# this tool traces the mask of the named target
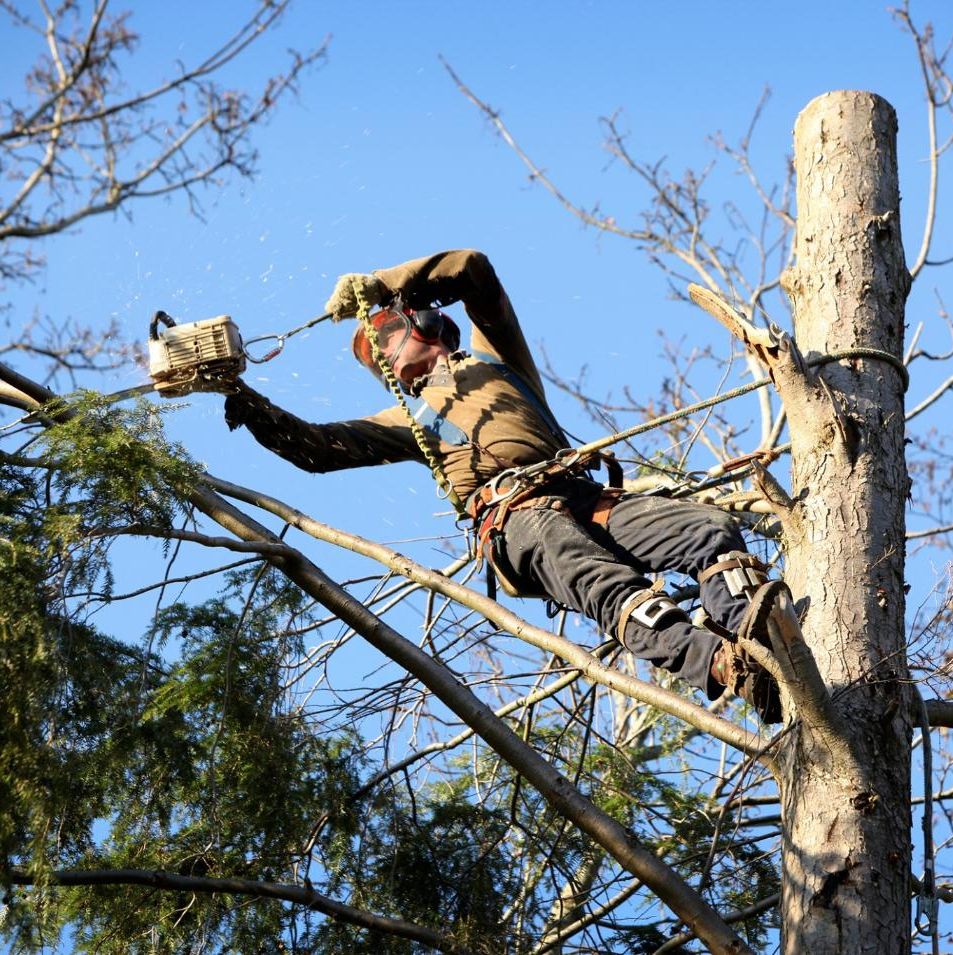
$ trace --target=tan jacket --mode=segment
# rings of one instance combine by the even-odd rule
[[[405,303],[418,309],[462,300],[473,327],[470,352],[457,352],[438,365],[417,390],[428,406],[463,431],[470,441],[459,447],[429,435],[431,445],[458,497],[462,499],[501,470],[551,458],[564,444],[520,389],[492,364],[472,356],[484,352],[519,376],[541,405],[548,408],[542,382],[509,300],[486,256],[471,249],[440,253],[374,272],[392,292],[401,294]],[[409,427],[405,411],[395,405],[369,417],[330,424],[310,424],[277,407],[242,382],[240,391],[226,400],[226,419],[231,429],[245,424],[260,443],[302,469],[320,473],[347,468],[409,460],[426,461]]]

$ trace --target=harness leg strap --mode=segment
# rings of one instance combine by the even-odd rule
[[[689,620],[688,615],[663,591],[664,582],[660,579],[651,587],[635,591],[624,602],[620,611],[616,637],[625,646],[625,629],[630,620],[650,629],[661,630],[675,622]]]
[[[713,619],[712,613],[728,614],[729,610],[724,605],[716,609],[707,603],[699,612],[696,618],[696,624],[723,638],[732,639],[741,617],[741,607],[750,603],[758,588],[768,581],[767,566],[755,556],[740,549],[717,555],[714,563],[698,574],[698,583],[703,586],[717,576],[723,578],[728,597],[737,606],[740,597],[742,602],[738,609],[730,611],[732,623],[726,626],[727,618],[720,620]]]

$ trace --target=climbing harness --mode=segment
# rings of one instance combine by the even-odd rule
[[[598,452],[582,457],[574,455],[523,467],[504,470],[476,489],[467,499],[464,514],[471,519],[475,537],[475,555],[478,561],[485,560],[509,596],[547,596],[542,593],[531,593],[515,584],[515,576],[505,556],[503,533],[508,517],[515,511],[525,509],[547,509],[572,513],[571,509],[561,496],[546,493],[553,483],[563,478],[579,475],[605,463],[609,476],[609,486],[601,489],[589,521],[604,526],[614,505],[624,492],[622,486],[622,468],[609,452]],[[492,589],[491,578],[488,583]]]

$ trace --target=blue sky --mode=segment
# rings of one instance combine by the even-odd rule
[[[727,339],[706,316],[668,298],[665,279],[630,242],[585,229],[527,177],[518,160],[456,89],[437,59],[441,53],[478,95],[498,109],[523,147],[570,198],[637,226],[646,193],[602,150],[598,118],[621,108],[633,152],[646,161],[665,157],[674,175],[718,159],[708,190],[713,206],[731,200],[750,208],[750,188],[708,142],[717,130],[734,143],[744,134],[765,85],[772,88],[752,152],[765,181],[783,175],[796,114],[816,95],[837,88],[873,89],[899,112],[903,229],[909,260],[918,249],[925,201],[926,112],[913,45],[877,0],[778,2],[527,2],[297,2],[277,31],[255,46],[231,73],[230,81],[258,86],[290,47],[308,48],[331,36],[327,62],[304,77],[299,93],[257,137],[260,175],[205,195],[205,222],[191,216],[181,199],[138,205],[131,216],[102,217],[43,244],[49,265],[37,285],[7,290],[14,326],[38,312],[99,327],[116,317],[128,338],[144,338],[149,318],[158,307],[187,322],[227,311],[248,337],[287,329],[320,312],[338,273],[384,267],[443,248],[476,247],[490,255],[532,342],[544,344],[551,361],[568,377],[586,363],[593,392],[618,396],[626,385],[640,401],[652,398],[666,373],[659,334],[727,349]],[[271,457],[245,433],[228,434],[218,396],[198,395],[170,416],[170,431],[217,475],[268,491],[328,522],[386,541],[440,533],[430,479],[418,466],[314,477]],[[277,402],[309,420],[337,420],[379,410],[389,398],[349,357],[350,327],[324,325],[290,342],[284,355],[246,378]],[[251,3],[137,2],[131,24],[143,39],[124,72],[131,89],[169,75],[172,59],[194,62],[208,53]],[[0,91],[16,100],[36,46],[3,20]],[[937,319],[931,291],[949,279],[927,274],[910,303],[909,322],[928,321],[924,346],[947,349],[947,331]],[[914,1],[911,11],[919,23],[932,18],[942,39],[953,34],[953,6],[944,0]],[[554,397],[556,414],[586,440],[599,436],[567,397]],[[942,215],[946,193],[942,185],[936,256],[953,256],[953,229]],[[111,390],[142,382],[144,373],[131,372],[88,384]],[[439,566],[444,560],[424,543],[416,555]],[[927,571],[910,599],[922,600],[933,579]],[[754,420],[755,400],[746,398],[738,420]],[[912,390],[912,402],[930,389]]]
[[[759,173],[768,184],[783,176],[796,115],[814,96],[835,88],[867,88],[884,95],[899,112],[903,231],[910,261],[919,246],[926,192],[926,109],[913,45],[880,2],[638,2],[306,2],[298,0],[277,30],[252,47],[224,79],[254,89],[283,65],[286,48],[313,48],[330,35],[329,55],[257,137],[259,175],[253,182],[233,180],[203,195],[205,220],[192,217],[181,199],[140,203],[131,216],[103,216],[42,244],[49,265],[37,283],[8,290],[14,326],[38,312],[100,328],[117,318],[126,337],[144,339],[149,318],[158,307],[185,321],[229,312],[247,337],[288,329],[320,312],[340,272],[372,270],[444,248],[476,247],[490,255],[532,342],[544,347],[555,368],[571,377],[585,364],[591,392],[616,398],[628,387],[640,402],[654,398],[670,369],[662,359],[662,334],[689,347],[710,344],[724,354],[728,336],[700,311],[669,299],[667,280],[629,241],[586,229],[528,177],[519,160],[457,90],[438,60],[442,54],[479,96],[499,110],[524,149],[576,203],[613,214],[621,224],[638,226],[647,193],[603,149],[599,118],[620,109],[634,155],[650,162],[664,157],[673,175],[715,162],[707,187],[717,231],[728,234],[718,212],[728,200],[755,215],[750,186],[710,144],[719,130],[730,143],[741,139],[766,85],[773,90],[751,147]],[[169,416],[169,430],[217,475],[270,492],[327,521],[385,541],[439,534],[448,528],[427,473],[416,464],[322,476],[305,475],[259,448],[246,432],[228,433],[219,396],[198,394]],[[340,420],[379,410],[390,398],[349,356],[350,326],[324,325],[291,341],[282,356],[245,377],[272,399],[310,421]],[[142,42],[122,67],[129,90],[171,75],[176,58],[191,64],[207,55],[252,7],[252,3],[136,3],[130,23]],[[34,38],[3,20],[0,90],[15,99],[22,93],[24,70],[39,50]],[[950,346],[932,294],[948,280],[937,270],[925,273],[909,303],[908,322],[927,321],[922,345],[940,353]],[[953,36],[953,5],[919,0],[911,8],[917,22],[933,19],[940,38]],[[567,427],[587,441],[600,435],[569,398],[553,393],[554,410]],[[953,255],[953,238],[942,178],[936,257]],[[110,391],[145,381],[141,370],[89,382]],[[757,401],[745,397],[732,409],[740,426],[756,422]],[[931,567],[918,577],[910,606],[923,600],[936,580]],[[915,383],[907,400],[919,401],[933,386]],[[703,397],[717,385],[711,371],[697,385]],[[442,558],[424,545],[417,556],[437,564]],[[713,461],[700,450],[695,466],[708,467]],[[723,388],[745,381],[737,371]]]
[[[878,2],[800,3],[793,18],[790,6],[775,3],[298,3],[278,30],[250,52],[230,79],[255,85],[276,68],[286,47],[315,45],[332,35],[327,63],[305,77],[297,102],[288,102],[266,129],[260,130],[260,175],[254,182],[233,181],[205,198],[206,222],[190,217],[181,200],[144,204],[121,216],[89,222],[44,244],[50,265],[38,286],[14,290],[15,317],[25,319],[36,309],[93,325],[118,317],[128,337],[142,337],[149,316],[158,306],[187,321],[230,312],[247,337],[294,326],[319,311],[341,271],[364,271],[444,248],[477,247],[487,251],[511,295],[532,342],[543,342],[554,364],[569,376],[585,361],[594,390],[616,393],[625,384],[646,400],[666,367],[658,362],[660,328],[672,337],[724,342],[707,317],[668,300],[665,280],[629,242],[585,229],[540,188],[530,184],[516,157],[458,92],[437,60],[442,53],[478,94],[501,111],[516,138],[571,198],[588,207],[598,203],[622,223],[635,224],[646,197],[635,180],[607,158],[598,117],[622,109],[632,149],[642,159],[666,158],[674,175],[717,159],[708,136],[720,130],[730,142],[743,135],[765,85],[773,91],[753,143],[760,172],[770,182],[782,174],[796,114],[813,96],[836,87],[869,88],[881,93],[899,110],[905,232],[909,255],[916,253],[923,210],[925,114],[912,44]],[[349,328],[322,326],[248,379],[301,415],[317,421],[375,411],[387,398],[348,357]],[[381,475],[349,475],[316,479],[295,472],[259,451],[245,435],[229,435],[216,396],[196,396],[189,410],[175,414],[181,437],[217,473],[322,500],[330,493],[338,515],[347,491],[368,483],[379,489]],[[131,88],[168,71],[170,58],[190,62],[206,54],[246,4],[137,4],[131,24],[143,37],[125,75]],[[711,178],[710,201],[749,202],[750,189],[720,158]],[[16,41],[14,55],[0,66],[3,90],[18,90],[24,60],[31,54],[23,33],[4,27]],[[429,502],[425,475],[406,465],[387,484],[411,485]],[[945,16],[950,31],[953,11],[944,3],[914,4],[919,18]],[[557,410],[571,421],[576,412],[566,398]],[[395,489],[395,503],[405,504],[409,487]],[[134,374],[108,383],[117,388],[134,382]]]

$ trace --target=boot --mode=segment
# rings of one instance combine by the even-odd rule
[[[725,639],[712,658],[710,674],[715,683],[722,686],[754,707],[765,724],[776,724],[783,721],[779,689],[773,677],[758,664],[731,639]],[[752,596],[751,603],[739,627],[740,635],[757,641],[770,650],[771,646],[766,627],[768,617],[779,595],[788,591],[784,582],[775,580],[762,584]]]

